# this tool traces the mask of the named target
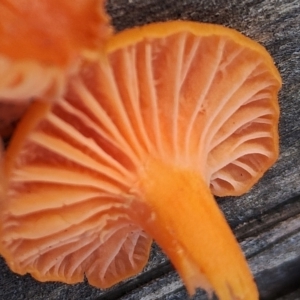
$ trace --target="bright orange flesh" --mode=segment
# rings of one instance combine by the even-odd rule
[[[34,1],[28,0],[2,0],[0,6],[0,54],[5,55],[13,60],[31,60],[39,62],[49,66],[53,65],[66,66],[82,51],[92,51],[97,50],[102,47],[104,39],[106,40],[112,31],[109,25],[109,20],[104,8],[104,0],[55,1],[55,0]]]
[[[212,36],[224,38],[227,42],[234,41],[238,47],[241,47],[245,49],[251,50],[253,55],[257,54],[263,59],[266,66],[278,82],[281,82],[281,77],[278,71],[274,65],[274,62],[272,58],[263,46],[235,30],[219,25],[214,24],[183,21],[177,20],[179,21],[171,21],[163,23],[153,23],[146,26],[138,27],[128,30],[123,31],[116,35],[112,36],[107,44],[106,43],[107,52],[113,52],[121,48],[130,46],[137,43],[144,41],[148,42],[152,39],[157,39],[158,43],[160,39],[164,40],[169,36],[180,34],[189,33],[195,36],[208,37],[212,37]],[[209,53],[204,53],[205,57],[209,56]]]
[[[136,196],[142,200],[139,211],[133,212],[134,216],[148,234],[154,238],[164,250],[181,276],[190,294],[194,293],[196,288],[201,287],[206,289],[210,293],[213,289],[220,299],[226,300],[237,299],[258,299],[258,292],[245,259],[231,231],[201,175],[188,169],[165,164],[157,161],[149,160],[146,164],[136,191]]]
[[[51,107],[35,103],[19,126],[6,155],[4,195],[1,200],[0,252],[14,271],[21,274],[28,272],[40,280],[58,280],[72,283],[82,281],[84,273],[91,284],[100,287],[107,287],[140,271],[146,263],[152,236],[156,239],[173,262],[191,293],[199,286],[209,290],[214,289],[221,299],[229,299],[233,295],[247,299],[257,299],[257,291],[240,250],[210,192],[220,196],[241,194],[247,191],[278,158],[278,110],[277,94],[282,82],[273,62],[263,47],[236,32],[222,27],[188,22],[170,22],[129,30],[115,36],[106,45],[106,58],[96,61],[82,63],[79,74],[70,78],[66,95]]]
[[[52,0],[35,1],[27,0],[3,0],[0,4],[0,61],[1,65],[0,76],[0,102],[12,102],[28,101],[33,97],[42,97],[46,100],[57,100],[65,90],[66,78],[77,72],[81,58],[96,58],[103,49],[103,44],[111,34],[112,30],[109,23],[109,19],[105,11],[105,0],[58,1]]]
[[[85,274],[90,284],[102,288],[107,288],[141,271],[146,264],[152,240],[142,229],[129,218],[128,211],[134,209],[130,201],[126,201],[127,184],[126,180],[132,181],[134,176],[124,169],[110,170],[112,161],[104,162],[105,154],[99,149],[100,153],[89,153],[88,147],[93,148],[93,142],[86,138],[77,151],[72,145],[70,137],[65,135],[58,127],[50,104],[37,101],[29,109],[21,121],[5,154],[4,166],[1,170],[0,209],[0,252],[14,272],[21,274],[29,273],[39,281],[60,281],[68,283],[82,282]],[[68,101],[54,105],[53,109],[59,112],[63,108],[68,107]],[[67,113],[62,121],[75,116]],[[81,125],[75,117],[73,125]],[[84,129],[88,131],[90,125],[88,121]],[[82,139],[79,134],[75,139]],[[75,105],[80,103],[75,100]]]

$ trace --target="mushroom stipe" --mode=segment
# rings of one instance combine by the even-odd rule
[[[262,46],[233,30],[216,25],[172,21],[131,29],[112,36],[105,45],[105,50],[97,61],[82,60],[78,73],[69,78],[64,96],[53,104],[36,101],[19,124],[5,157],[3,194],[1,198],[0,251],[13,271],[22,274],[29,273],[40,281],[56,280],[71,283],[82,281],[85,274],[91,285],[106,288],[141,271],[147,262],[152,239],[156,240],[171,260],[192,295],[197,287],[204,288],[210,295],[214,290],[220,299],[258,299],[257,289],[245,259],[212,195],[240,195],[248,191],[278,158],[278,121],[279,113],[277,94],[281,86],[280,76],[270,56]]]

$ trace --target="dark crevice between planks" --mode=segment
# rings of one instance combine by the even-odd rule
[[[129,293],[133,290],[138,288],[148,283],[152,280],[163,276],[172,271],[174,271],[173,267],[169,261],[167,261],[152,269],[143,273],[137,277],[129,280],[127,281],[123,284],[119,284],[118,287],[112,290],[108,291],[104,294],[94,300],[108,300],[117,299]]]
[[[273,300],[277,298],[288,294],[298,289],[300,285],[300,256],[295,259],[282,264],[276,268],[265,270],[256,275],[255,279],[257,283],[260,294],[260,300]]]
[[[270,209],[265,213],[258,217],[254,219],[253,218],[244,224],[240,225],[233,229],[238,240],[238,242],[252,236],[258,236],[262,232],[285,220],[286,220],[300,213],[300,195],[294,197],[289,199],[281,204]]]
[[[299,288],[300,282],[300,256],[299,258],[283,263],[278,267],[271,269],[265,270],[257,274],[255,279],[257,283],[261,300],[272,300],[292,292]],[[272,208],[258,218],[249,220],[248,222],[238,226],[234,229],[234,233],[239,241],[240,242],[247,238],[257,236],[281,222],[300,214],[300,195],[298,195],[277,206]],[[118,285],[118,286],[106,292],[94,300],[105,300],[118,299],[151,282],[151,281],[164,276],[175,270],[169,260],[160,264],[151,270],[147,271],[136,277]],[[266,250],[267,248],[273,245],[268,243],[267,247],[263,247],[247,256],[248,259]],[[184,290],[184,286],[183,286],[177,290],[178,292]],[[292,233],[284,236],[282,239],[288,238]],[[280,242],[280,239],[273,242],[276,243]]]
[[[270,242],[265,246],[260,247],[257,251],[250,252],[252,253],[248,255],[246,255],[247,260],[258,255],[264,251],[265,251],[272,248],[274,245],[279,244],[290,237],[294,236],[300,230],[296,230],[292,231],[288,234],[285,235],[281,237],[276,239],[275,241],[271,242]],[[300,276],[299,278],[299,283],[300,281]],[[299,284],[300,286],[300,283]]]

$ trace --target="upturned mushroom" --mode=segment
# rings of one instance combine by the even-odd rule
[[[3,194],[1,200],[0,252],[12,270],[20,274],[29,273],[40,281],[56,280],[71,283],[82,281],[85,275],[92,286],[106,288],[141,271],[146,264],[152,239],[159,244],[171,260],[191,295],[199,286],[210,293],[214,290],[220,299],[258,299],[257,289],[243,254],[213,196],[240,195],[248,191],[278,158],[278,112],[277,94],[281,84],[280,76],[270,56],[262,46],[233,30],[216,25],[171,21],[128,30],[113,36],[107,43],[104,55],[97,61],[83,63],[79,73],[69,79],[66,94],[52,106],[44,102],[35,102],[18,127],[5,157]]]

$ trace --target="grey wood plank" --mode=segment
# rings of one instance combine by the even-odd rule
[[[284,84],[280,96],[281,115],[280,124],[280,139],[281,154],[278,162],[250,192],[242,197],[218,199],[221,207],[247,255],[251,267],[254,272],[263,299],[293,300],[300,299],[298,287],[300,283],[299,259],[300,255],[299,218],[300,170],[300,8],[299,0],[236,0],[228,1],[214,0],[210,1],[200,0],[109,0],[107,6],[117,30],[157,21],[164,21],[172,19],[183,19],[222,24],[236,29],[261,43],[270,51],[282,75]],[[14,300],[25,299],[110,299],[140,299],[147,296],[149,300],[160,299],[186,299],[187,295],[178,276],[159,249],[154,245],[149,264],[143,273],[106,291],[102,291],[83,283],[72,285],[57,283],[39,283],[28,276],[19,276],[9,271],[3,260],[0,260],[0,299],[10,299]],[[200,291],[194,299],[207,299]]]
[[[279,298],[277,299],[280,300],[300,300],[300,289],[295,290],[297,291],[293,291],[293,292]]]

